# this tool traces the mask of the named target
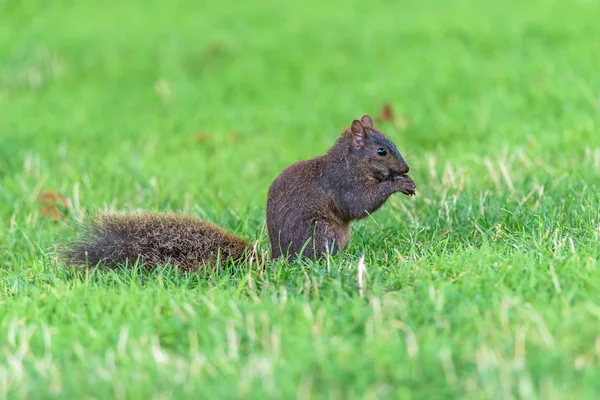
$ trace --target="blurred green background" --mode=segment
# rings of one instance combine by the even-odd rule
[[[410,121],[404,130],[383,126],[412,164],[416,175],[424,172],[425,153],[433,152],[441,163],[452,160],[466,166],[483,157],[497,157],[519,146],[559,168],[576,169],[586,147],[598,146],[597,124],[599,84],[596,19],[599,15],[596,2],[562,2],[558,1],[483,3],[459,0],[448,2],[340,2],[287,4],[267,1],[214,4],[210,2],[91,2],[42,4],[34,1],[4,2],[0,32],[3,175],[8,177],[22,168],[24,155],[30,152],[40,159],[40,175],[48,175],[47,185],[71,191],[73,182],[89,177],[81,187],[83,199],[94,198],[94,204],[116,200],[120,204],[135,201],[135,186],[149,187],[150,180],[155,177],[163,206],[181,207],[184,187],[198,203],[208,193],[218,193],[235,209],[250,203],[262,206],[268,185],[282,168],[296,160],[321,154],[357,114],[377,114],[384,101]]]

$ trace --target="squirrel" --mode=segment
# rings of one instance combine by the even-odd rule
[[[297,162],[286,168],[273,182],[268,191],[266,210],[266,221],[273,259],[288,257],[293,260],[301,257],[316,260],[326,255],[334,255],[345,248],[350,237],[349,225],[351,221],[365,218],[380,208],[392,194],[399,192],[410,196],[415,194],[415,182],[407,175],[409,167],[392,141],[374,126],[371,116],[365,115],[359,120],[354,120],[325,154],[311,159]],[[83,230],[79,237],[62,247],[62,257],[69,264],[83,266],[101,265],[111,267],[138,261],[144,265],[173,265],[184,271],[195,271],[200,267],[230,260],[236,262],[257,257],[249,243],[212,224],[191,216],[174,213],[108,213],[98,215],[83,225]]]

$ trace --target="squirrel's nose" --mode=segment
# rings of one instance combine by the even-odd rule
[[[409,171],[409,167],[407,163],[406,162],[402,162],[404,163],[401,163],[400,168],[399,170],[401,174],[407,174]]]

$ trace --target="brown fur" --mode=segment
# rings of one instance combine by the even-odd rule
[[[325,155],[293,164],[282,172],[270,186],[267,203],[267,225],[274,258],[288,255],[292,258],[302,255],[311,259],[316,259],[327,253],[335,254],[346,246],[349,239],[349,225],[352,220],[364,218],[379,209],[393,193],[400,192],[409,195],[414,194],[415,184],[406,174],[410,169],[393,143],[382,133],[373,127],[372,119],[366,115],[360,120],[355,120]],[[376,151],[383,147],[387,152],[387,156],[380,156]]]
[[[108,267],[115,267],[126,262],[133,264],[137,261],[145,265],[164,265],[168,263],[182,270],[193,271],[205,264],[214,265],[220,251],[220,260],[231,259],[235,261],[245,258],[248,243],[216,226],[194,217],[175,213],[109,213],[97,215],[95,219],[87,223],[82,234],[75,242],[68,245],[64,255],[69,264],[84,266],[94,266],[98,264]]]

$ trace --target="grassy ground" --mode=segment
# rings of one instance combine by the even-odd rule
[[[597,398],[600,394],[600,69],[600,6],[594,1],[402,1],[222,2],[133,1],[75,2],[0,1],[0,397],[7,398],[405,398],[542,399]],[[127,272],[77,274],[60,268],[50,253],[53,244],[71,235],[68,224],[98,209],[184,210],[223,226],[268,251],[263,210],[270,181],[289,163],[323,153],[352,119],[366,113],[377,115],[385,102],[391,103],[396,119],[380,125],[407,158],[420,193],[414,198],[395,196],[372,218],[356,223],[348,250],[324,264],[302,265],[269,264],[261,275],[254,265],[214,274],[182,276],[168,270],[149,275]],[[37,201],[43,192],[64,194],[70,203],[68,210]],[[363,297],[357,288],[357,268],[363,254],[368,274]]]

